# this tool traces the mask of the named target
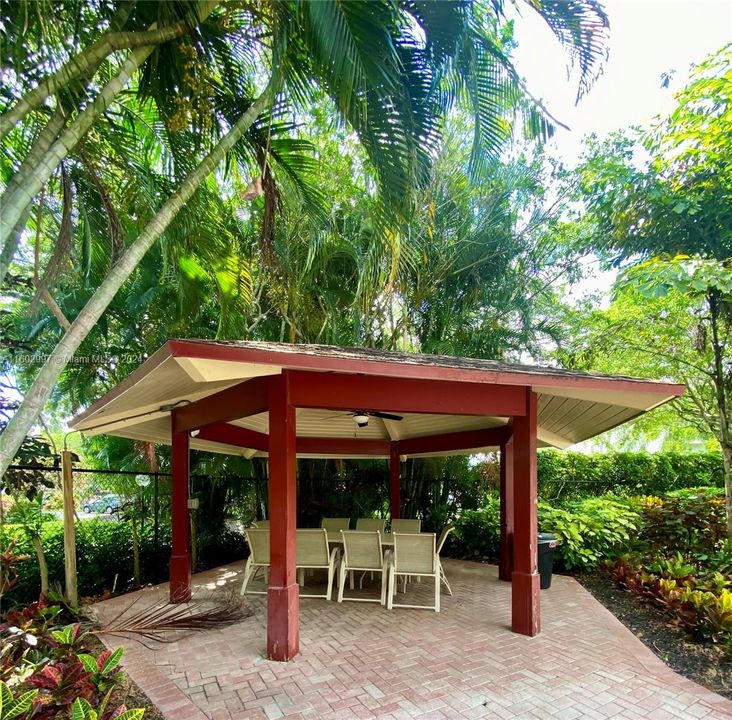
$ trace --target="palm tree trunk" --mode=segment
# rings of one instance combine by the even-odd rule
[[[178,189],[165,203],[150,221],[137,239],[130,245],[73,322],[39,372],[17,411],[0,436],[0,477],[4,474],[21,444],[42,410],[67,362],[90,332],[120,288],[129,277],[147,252],[163,233],[199,187],[249,128],[270,102],[274,94],[274,79],[270,78],[267,87],[198,166],[192,171]]]
[[[48,568],[40,538],[36,536],[31,540],[38,559],[41,584],[41,597],[48,597],[49,579]]]
[[[9,183],[0,200],[3,210],[0,220],[0,254],[4,250],[5,244],[27,206],[46,183],[58,166],[77,145],[100,116],[105,112],[142,64],[155,49],[155,45],[149,45],[137,49],[129,54],[117,75],[106,84],[94,101],[87,106],[34,166],[27,166],[24,162]],[[218,4],[220,0],[204,0],[198,16],[200,21],[206,18]]]
[[[171,26],[136,32],[114,32],[104,35],[91,45],[65,63],[60,69],[41,80],[37,86],[25,94],[11,109],[0,115],[0,139],[2,139],[31,112],[41,107],[44,101],[62,89],[70,82],[80,77],[88,79],[93,77],[102,61],[114,52],[125,49],[131,49],[162,44],[185,33],[189,26],[187,22],[183,20]]]
[[[24,168],[31,169],[41,160],[59,134],[65,123],[65,113],[59,104],[52,114],[45,127],[41,130],[28,154],[21,164],[19,171]],[[28,203],[19,218],[0,254],[0,286],[1,288],[18,246],[32,208],[32,204]]]

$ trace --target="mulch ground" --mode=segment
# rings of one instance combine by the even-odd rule
[[[577,580],[661,659],[676,672],[719,694],[732,699],[732,662],[719,646],[694,641],[683,631],[670,623],[670,618],[659,609],[636,596],[619,588],[607,577],[601,574],[577,575]]]

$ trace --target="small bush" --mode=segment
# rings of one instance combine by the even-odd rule
[[[639,498],[636,502],[643,515],[643,528],[639,535],[639,542],[647,547],[647,551],[662,553],[679,551],[689,558],[693,554],[711,554],[721,546],[726,534],[726,524],[724,498],[696,494],[687,497],[645,498]]]
[[[490,494],[486,499],[486,503],[484,507],[478,510],[469,510],[463,511],[455,523],[455,529],[453,542],[451,546],[451,554],[467,559],[495,559],[498,555],[500,532],[500,503],[498,497]]]
[[[650,565],[628,558],[620,558],[608,564],[608,572],[617,585],[655,604],[671,617],[672,623],[685,629],[698,640],[705,640],[729,646],[732,633],[732,576],[725,576],[719,573],[708,573],[702,578],[697,577],[698,568],[687,563],[678,552],[674,557],[660,560]]]
[[[553,507],[545,503],[539,503],[539,523],[541,531],[555,534],[559,540],[555,553],[555,562],[567,569],[589,570],[598,566],[603,560],[618,556],[627,550],[641,524],[641,515],[627,502],[611,496],[607,496],[568,503],[562,508]]]

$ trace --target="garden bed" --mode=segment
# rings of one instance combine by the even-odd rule
[[[719,646],[691,641],[683,630],[672,625],[668,616],[659,609],[615,585],[610,578],[601,573],[577,574],[576,579],[664,662],[675,671],[687,678],[725,697],[732,699],[732,662]]]

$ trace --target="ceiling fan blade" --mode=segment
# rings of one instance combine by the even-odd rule
[[[383,419],[397,421],[402,421],[403,417],[397,415],[375,411],[369,413],[369,415]]]

